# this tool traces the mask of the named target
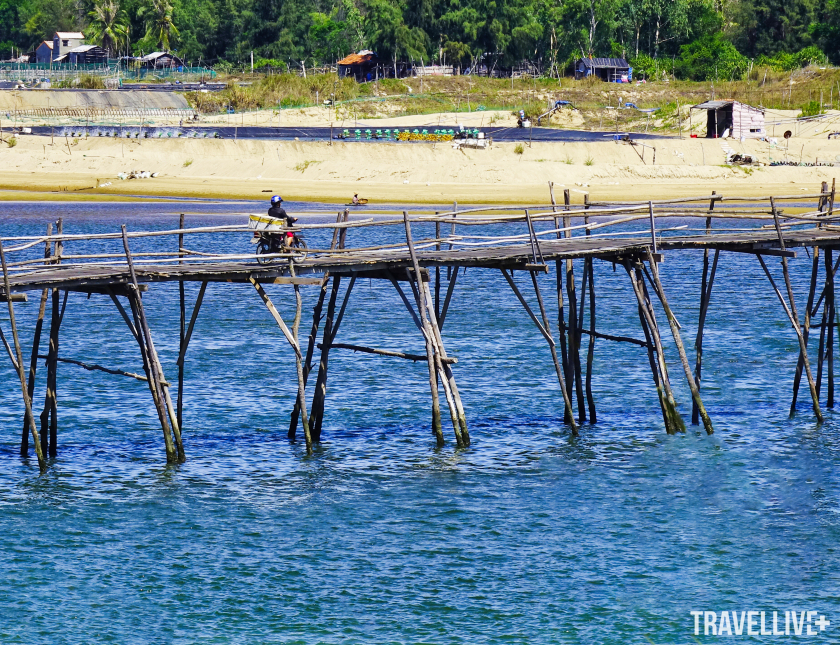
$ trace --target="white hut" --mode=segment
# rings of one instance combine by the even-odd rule
[[[730,137],[739,139],[760,138],[766,135],[764,110],[732,100],[712,100],[691,107],[690,111],[697,110],[707,110],[707,138],[713,138]]]

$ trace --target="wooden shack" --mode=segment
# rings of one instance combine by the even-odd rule
[[[740,139],[760,138],[766,135],[764,110],[732,100],[712,100],[690,107],[690,114],[695,110],[705,110],[707,127],[706,138],[712,138],[730,137]]]
[[[377,67],[379,60],[376,54],[369,50],[363,50],[357,53],[348,55],[337,63],[338,69],[338,74],[340,78],[351,76],[358,82],[365,82],[376,78]]]
[[[607,82],[632,82],[632,69],[628,62],[622,58],[589,58],[578,59],[575,63],[575,79],[580,80],[586,77],[593,76]]]

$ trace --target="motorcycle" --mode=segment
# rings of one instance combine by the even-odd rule
[[[254,236],[257,240],[257,262],[263,266],[281,258],[265,257],[274,254],[291,254],[292,259],[299,262],[304,260],[307,256],[307,246],[302,234],[290,231],[282,232],[267,232],[255,231]]]

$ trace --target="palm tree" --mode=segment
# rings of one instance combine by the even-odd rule
[[[138,11],[138,17],[143,19],[146,29],[146,38],[151,38],[155,40],[161,50],[168,51],[171,42],[178,38],[179,32],[173,21],[173,7],[170,0],[148,0]]]
[[[87,31],[88,38],[106,50],[109,56],[113,47],[114,52],[119,51],[120,47],[128,42],[129,27],[127,19],[116,0],[100,0],[94,4],[94,8],[89,14],[91,21]]]

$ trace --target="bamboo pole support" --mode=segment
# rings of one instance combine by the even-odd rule
[[[701,386],[702,367],[702,356],[703,330],[705,323],[706,311],[708,302],[707,301],[711,294],[711,289],[708,285],[709,279],[709,249],[704,249],[703,268],[701,286],[700,313],[698,323],[698,332],[695,339],[695,351],[696,355],[695,368],[695,378],[698,388]],[[712,219],[711,214],[714,211],[716,191],[712,191],[712,197],[709,203],[709,215],[706,219],[706,236],[711,234]],[[692,425],[699,425],[699,410],[692,399]],[[715,266],[717,260],[718,254],[716,249],[715,262]]]
[[[320,326],[322,309],[330,281],[330,274],[327,270],[322,277],[319,292],[319,296],[313,311],[313,318],[308,339],[307,350],[304,361],[303,369],[304,385],[308,385],[308,379],[312,369],[312,361],[317,341],[317,336]],[[346,221],[348,210],[338,212],[329,250],[334,251],[339,241],[339,230],[338,225]],[[300,412],[300,402],[296,400],[290,419],[289,434],[290,440],[294,440]],[[313,411],[310,409],[310,427],[313,423]],[[341,242],[343,248],[343,236]]]
[[[629,260],[624,260],[624,266],[630,279],[639,308],[642,327],[649,344],[649,356],[661,405],[667,434],[674,434],[685,431],[684,423],[677,409],[671,388],[665,363],[661,339],[652,309],[652,305],[644,283],[644,277],[637,261],[635,268],[631,268]]]
[[[592,388],[592,373],[594,358],[594,351],[596,335],[595,331],[596,313],[593,258],[587,258],[589,274],[589,298],[590,330],[587,357],[586,380],[585,388],[589,411],[589,422],[593,424],[597,422],[596,408]],[[578,330],[579,334],[583,333],[583,326],[581,325]]]
[[[30,361],[30,367],[28,385],[28,389],[30,402],[33,400],[35,385],[39,350],[45,312],[49,291],[48,289],[43,289],[41,296],[38,315],[33,339],[33,343]],[[21,438],[20,453],[22,457],[28,457],[29,421],[25,412]],[[45,256],[45,264],[49,264],[49,259],[52,254],[52,242],[48,239],[45,243],[44,258]],[[47,224],[47,237],[49,238],[52,232],[52,223]]]
[[[52,306],[47,365],[47,379],[44,408],[40,417],[42,449],[44,453],[54,457],[57,453],[57,361],[59,346],[59,334],[64,309],[59,310],[60,293],[58,289],[53,288],[51,292]],[[61,239],[63,232],[63,219],[59,218],[56,222],[56,232],[58,239],[55,250],[54,264],[61,264],[63,252],[63,243]],[[66,305],[67,292],[65,291],[64,301]]]
[[[287,325],[260,283],[258,283],[251,274],[249,281],[254,287],[260,297],[280,328],[284,336],[291,346],[295,353],[297,359],[302,361],[302,355],[298,344],[294,335]],[[301,408],[301,421],[303,426],[307,453],[311,455],[312,449],[312,439],[310,431],[310,424],[306,409],[305,388],[302,377],[302,369],[298,373],[298,398]],[[294,441],[294,436],[289,438]]]
[[[566,262],[566,285],[569,302],[569,350],[570,376],[570,386],[574,388],[577,396],[578,416],[578,422],[583,424],[586,420],[586,416],[579,351],[581,336],[578,332],[577,298],[576,291],[573,259],[569,258]],[[567,230],[566,236],[569,240],[572,236],[570,215],[564,215],[564,226]],[[564,210],[568,212],[570,208],[570,189],[564,189]]]
[[[410,225],[406,210],[403,214],[406,238],[414,271],[413,277],[418,283],[415,292],[419,315],[426,346],[431,394],[432,398],[432,427],[439,447],[444,445],[438,391],[438,365],[435,359],[436,354],[434,346],[433,335],[427,314],[424,299],[419,295],[422,279],[420,267],[413,244]],[[456,434],[456,444],[460,447],[464,444],[456,415],[453,427],[457,428]],[[411,272],[407,271],[408,277],[412,279]]]
[[[558,331],[561,353],[563,374],[566,383],[572,383],[569,358],[566,342],[566,337],[568,330],[565,321],[564,305],[562,260],[555,260],[556,280],[556,291],[558,306]],[[563,238],[561,230],[561,217],[555,213],[558,213],[553,190],[554,186],[553,182],[549,182],[549,187],[552,210],[555,214],[553,219],[556,232],[556,236],[558,240]],[[569,417],[569,410],[564,406],[566,413],[565,424],[571,424],[575,421],[573,413]]]
[[[178,451],[173,442],[173,434],[168,417],[169,411],[161,382],[162,370],[159,365],[151,340],[151,332],[147,322],[128,241],[126,226],[122,225],[123,243],[131,281],[128,285],[128,297],[135,320],[135,327],[138,332],[138,340],[142,338],[141,349],[144,360],[144,366],[155,406],[157,411],[163,432],[166,454],[168,463],[177,463],[179,459]]]
[[[819,269],[819,264],[820,246],[814,246],[812,256],[812,266],[809,291],[806,308],[804,326],[802,332],[806,348],[809,340],[811,324],[811,319],[818,309],[826,293],[825,287],[815,308],[813,305]],[[801,351],[797,359],[797,364],[794,376],[793,390],[789,415],[794,416],[797,403],[804,363]],[[818,210],[821,211],[825,208],[826,198],[821,194],[818,204]],[[828,188],[824,181],[823,189]],[[826,285],[828,284],[826,275]]]
[[[714,429],[711,420],[702,401],[698,386],[693,377],[686,352],[672,311],[669,305],[662,286],[656,261],[649,249],[648,259],[658,292],[673,336],[694,402],[697,407],[705,429],[708,435],[714,434]]]
[[[798,337],[800,348],[800,353],[805,356],[804,365],[806,376],[808,380],[815,412],[818,422],[822,422],[823,418],[819,408],[818,397],[817,397],[815,384],[811,374],[810,364],[807,358],[807,353],[802,332],[797,319],[791,311],[784,299],[783,295],[775,283],[761,255],[757,253],[757,257],[770,283],[791,323]]]
[[[463,405],[451,367],[452,362],[447,355],[443,342],[440,328],[436,317],[429,285],[421,281],[427,300],[427,305],[430,316],[430,321],[439,355],[437,360],[440,365],[441,372],[441,381],[447,383],[452,397],[463,446],[467,448],[470,444],[470,438]]]
[[[570,393],[567,386],[568,381],[565,381],[556,351],[556,346],[551,334],[547,316],[542,298],[535,277],[532,272],[532,279],[537,297],[543,322],[539,321],[512,278],[508,271],[502,268],[502,273],[512,290],[535,325],[544,337],[550,348],[564,403],[564,423],[571,425],[571,436],[578,436],[578,428],[575,422],[572,406]]]
[[[314,433],[318,435],[318,430],[321,426],[320,421],[325,403],[327,375],[328,369],[329,353],[334,336],[333,330],[337,300],[340,288],[341,275],[332,275],[332,286],[329,300],[324,328],[318,374],[316,379],[310,416],[310,426],[315,428]],[[292,432],[290,427],[290,439],[293,439]]]
[[[834,328],[834,324],[836,310],[835,305],[835,295],[834,276],[832,270],[832,250],[830,247],[826,249],[826,269],[828,285],[828,297],[831,299],[827,302],[828,310],[828,314],[827,319],[829,323],[827,342],[827,405],[830,409],[834,407]]]
[[[305,434],[307,452],[311,455],[313,438],[310,424],[307,418],[305,387],[305,381],[303,371],[303,357],[299,349],[299,330],[302,313],[302,297],[299,285],[294,283],[293,287],[295,296],[296,308],[292,328],[292,333],[295,345],[298,349],[295,353],[297,380],[298,378],[300,415],[304,428],[310,425],[310,432]],[[289,271],[291,276],[295,278],[295,273],[294,262],[289,262]],[[316,441],[320,439],[320,426],[319,428]]]
[[[185,352],[186,322],[185,284],[183,280],[179,280],[179,308],[180,314],[179,335],[179,360],[177,364],[178,370],[177,411],[177,420],[179,428],[183,429],[183,401],[184,379],[184,366],[183,362],[180,358]],[[184,241],[184,235],[181,231],[178,236],[178,241],[179,257],[183,257]],[[181,213],[179,219],[179,229],[183,232],[185,221],[185,214]],[[183,264],[183,260],[179,260],[179,265]]]
[[[789,303],[789,314],[800,344],[800,349],[804,362],[804,366],[809,383],[815,415],[820,423],[824,420],[820,410],[818,393],[812,376],[807,353],[807,348],[800,325],[796,308],[794,294],[788,268],[787,257],[782,256],[782,267]],[[778,213],[775,203],[775,198],[770,198],[772,212],[781,250],[785,251],[785,243],[779,222]],[[760,255],[758,256],[768,276],[770,275]]]
[[[2,264],[4,287],[8,307],[17,363],[15,367],[19,377],[23,397],[26,416],[29,420],[29,424],[41,472],[45,471],[47,464],[33,416],[23,364],[23,358],[15,321],[14,308],[6,262],[5,253],[3,249],[2,240],[0,240],[0,260]]]

